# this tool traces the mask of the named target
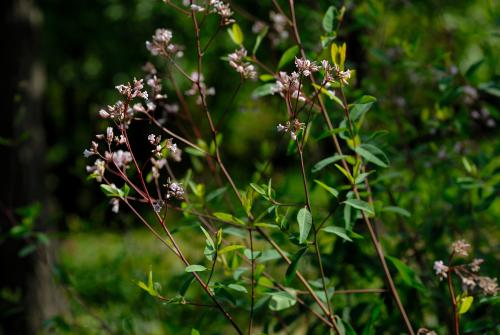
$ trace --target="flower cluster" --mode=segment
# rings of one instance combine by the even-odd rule
[[[145,91],[141,91],[144,87],[143,83],[143,79],[138,80],[134,78],[133,85],[129,83],[128,83],[124,85],[118,85],[115,87],[121,95],[122,95],[127,99],[129,100],[138,97],[148,100],[148,93]]]
[[[453,243],[452,244],[452,250],[454,254],[465,257],[469,255],[469,250],[471,246],[471,245],[464,240],[459,240]]]
[[[321,67],[324,72],[323,85],[327,87],[330,82],[336,81],[340,82],[345,85],[349,85],[349,80],[351,77],[351,72],[349,69],[345,70],[341,70],[341,68],[336,64],[331,65],[326,59],[321,62]]]
[[[305,128],[305,124],[300,122],[298,119],[295,119],[291,121],[287,121],[285,125],[279,124],[278,123],[277,130],[279,132],[290,133],[290,137],[295,141],[297,137],[297,133]]]
[[[191,79],[193,82],[192,87],[187,91],[184,93],[188,96],[194,96],[198,95],[197,98],[196,103],[199,105],[203,104],[202,103],[202,99],[201,95],[206,96],[204,97],[211,95],[215,95],[215,88],[213,87],[207,87],[204,81],[204,77],[202,73],[201,75],[197,72],[193,72],[191,75]],[[199,84],[199,89],[198,86],[198,82]]]
[[[150,52],[154,56],[160,55],[181,57],[183,56],[183,52],[181,47],[175,44],[171,43],[172,37],[172,32],[169,30],[161,28],[155,30],[155,35],[152,36],[152,41],[146,41],[146,47]]]
[[[185,191],[184,190],[181,183],[173,182],[169,179],[165,185],[163,185],[167,188],[167,193],[165,197],[167,200],[172,199],[177,199],[182,200],[184,196]]]
[[[304,58],[300,58],[300,59],[296,57],[295,60],[295,64],[299,73],[307,77],[308,76],[312,73],[316,72],[319,70],[319,66],[318,66],[313,62],[309,60]]]
[[[176,161],[181,161],[181,151],[173,141],[172,137],[168,139],[162,143],[161,141],[161,137],[153,134],[148,135],[148,140],[154,147],[152,153],[158,158],[162,158],[164,149],[167,149],[167,152],[171,154],[172,158]]]
[[[229,65],[234,68],[244,79],[255,79],[257,75],[254,65],[250,63],[245,61],[245,59],[247,56],[247,50],[243,47],[228,55]]]
[[[282,97],[287,98],[292,97],[290,98],[297,99],[300,101],[305,101],[305,97],[303,95],[299,90],[300,86],[299,75],[297,72],[292,72],[290,76],[285,72],[280,72],[276,82],[273,86],[271,90],[272,94],[279,93]]]
[[[229,4],[224,2],[220,0],[210,0],[210,6],[212,7],[211,12],[218,14],[221,18],[221,25],[225,26],[234,23],[235,21],[236,20],[232,19],[233,12],[230,7]]]
[[[489,295],[495,295],[499,291],[498,286],[497,279],[478,275],[480,267],[484,260],[475,258],[471,263],[456,265],[445,265],[441,259],[434,262],[434,269],[437,275],[441,280],[446,278],[453,273],[459,277],[465,290],[471,290],[477,288],[479,288],[482,293]],[[469,256],[470,244],[463,240],[458,240],[452,244],[451,260],[454,255],[465,256]]]

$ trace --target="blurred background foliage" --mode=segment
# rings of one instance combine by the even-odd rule
[[[414,324],[446,333],[451,322],[446,288],[432,272],[433,260],[446,258],[452,241],[462,237],[472,242],[474,256],[486,259],[482,272],[492,277],[498,276],[500,204],[498,197],[500,182],[500,103],[500,28],[500,9],[496,1],[368,1],[297,1],[297,17],[306,49],[318,50],[322,16],[329,5],[346,6],[347,12],[336,40],[347,43],[347,66],[357,71],[348,93],[350,102],[366,93],[378,98],[377,102],[365,121],[366,134],[377,132],[377,141],[390,157],[391,167],[372,176],[374,197],[380,203],[402,207],[412,213],[410,218],[382,212],[377,221],[387,253],[405,262],[415,271],[422,283],[416,288],[397,275],[396,282]],[[44,322],[44,331],[62,334],[190,334],[190,327],[204,329],[203,334],[228,334],[225,321],[214,311],[200,311],[188,306],[160,304],[137,287],[136,282],[145,279],[150,268],[167,295],[174,294],[183,278],[181,265],[129,215],[111,213],[107,201],[96,186],[86,180],[84,159],[81,154],[91,136],[104,130],[105,124],[96,114],[103,105],[112,103],[118,98],[114,86],[143,76],[141,66],[150,58],[144,44],[159,26],[172,29],[176,43],[187,46],[182,65],[190,71],[195,68],[191,22],[158,0],[97,0],[77,1],[41,0],[37,3],[43,18],[40,34],[41,59],[46,73],[46,86],[43,102],[43,123],[46,133],[45,180],[48,220],[53,229],[47,233],[50,242],[58,246],[54,274],[67,299],[66,311]],[[245,84],[227,113],[227,122],[223,130],[225,160],[240,185],[248,182],[256,168],[255,157],[262,162],[278,147],[278,155],[274,162],[273,185],[286,200],[300,200],[299,171],[293,167],[274,127],[286,117],[281,99],[247,99],[259,82]],[[383,287],[383,280],[370,243],[340,244],[325,245],[326,272],[331,273],[338,288]],[[395,334],[400,332],[399,316],[389,296],[379,295],[339,296],[334,297],[337,312],[353,324],[360,334]],[[218,95],[209,101],[220,118],[240,78],[220,58],[235,49],[228,36],[223,31],[214,42],[205,59],[205,76]],[[499,301],[496,297],[479,299],[463,320],[464,333],[498,333]],[[239,22],[248,38],[255,18],[268,23],[272,3],[241,0],[231,2]],[[281,54],[292,43],[284,42],[273,51],[267,38],[258,56],[274,69]],[[4,313],[16,313],[16,305],[22,303],[13,290],[3,289]],[[202,254],[202,239],[188,251],[195,258]],[[326,156],[333,151],[324,141],[317,144]],[[179,232],[180,239],[190,240],[193,231]],[[314,190],[317,201],[327,202],[320,190]],[[207,30],[216,30],[217,20],[209,21]],[[336,124],[344,117],[339,111],[332,116]],[[321,329],[310,329],[310,334],[321,334]],[[311,165],[323,157],[310,157]],[[357,232],[365,234],[361,224]],[[190,88],[183,82],[182,90]]]

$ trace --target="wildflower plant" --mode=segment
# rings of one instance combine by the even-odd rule
[[[147,283],[139,281],[138,285],[154,298],[166,304],[183,304],[217,309],[236,334],[270,332],[270,322],[284,323],[283,317],[303,318],[306,329],[322,329],[317,333],[353,334],[356,320],[350,320],[336,310],[335,297],[342,294],[372,294],[387,293],[398,312],[402,326],[409,335],[417,333],[401,299],[387,260],[411,282],[420,284],[406,264],[386,254],[381,241],[385,232],[377,228],[377,215],[384,210],[405,216],[407,211],[394,205],[384,205],[376,198],[369,178],[390,165],[389,159],[370,134],[364,131],[363,124],[376,98],[366,95],[349,102],[349,89],[356,83],[356,71],[349,68],[347,46],[336,38],[346,9],[330,7],[323,18],[324,35],[318,41],[318,48],[306,48],[302,41],[293,0],[284,9],[274,0],[269,23],[257,20],[253,24],[253,35],[245,35],[228,1],[176,1],[164,0],[165,7],[189,18],[193,44],[183,46],[176,44],[176,32],[167,28],[158,28],[145,46],[159,67],[149,63],[144,66],[144,78],[116,86],[119,101],[98,111],[98,116],[110,122],[104,133],[96,135],[83,155],[90,160],[87,171],[109,198],[112,212],[128,211],[183,264],[187,276],[177,296],[165,296],[154,282],[150,271]],[[272,127],[276,144],[275,152],[266,156],[248,181],[241,184],[227,164],[229,160],[223,131],[235,97],[247,84],[254,89],[248,99],[278,102],[279,109],[273,111],[280,121]],[[378,263],[377,275],[385,282],[384,287],[337,290],[333,278],[346,264],[326,265],[332,250],[349,246],[369,246]],[[217,56],[225,60],[225,67],[218,69],[218,75],[234,79],[236,90],[224,113],[216,111],[217,92],[211,84],[217,79],[205,77],[206,56],[213,41],[228,36],[234,44],[231,52]],[[453,255],[466,255],[468,244],[461,242],[455,245],[449,264],[437,260],[433,267],[440,278],[449,280],[453,272],[468,289],[478,287],[491,294],[497,291],[491,280],[477,275],[481,261],[455,266],[450,265]],[[300,193],[287,195],[280,188],[279,175],[273,168],[279,151],[286,151],[291,157],[293,168],[300,176]],[[189,257],[187,251],[196,245],[178,237],[180,216],[192,222],[190,233],[204,239],[205,244],[196,257]],[[260,59],[259,52],[267,40],[272,47],[288,46],[278,59]],[[205,294],[203,301],[191,301],[187,292],[196,283]],[[218,22],[216,32],[205,30],[207,20],[213,18]],[[193,56],[195,68],[185,68],[180,59]],[[325,143],[326,151],[318,150],[318,142]],[[432,332],[421,328],[419,334]],[[346,287],[351,283],[337,283]]]

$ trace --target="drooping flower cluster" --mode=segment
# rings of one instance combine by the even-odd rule
[[[309,60],[304,58],[300,58],[300,59],[296,57],[295,60],[295,64],[299,73],[307,77],[312,73],[316,72],[319,70],[319,66],[316,65],[315,62]]]
[[[125,124],[128,125],[136,113],[154,110],[155,106],[149,99],[149,95],[147,91],[142,89],[144,88],[143,79],[138,80],[134,78],[133,84],[128,83],[119,85],[115,87],[120,94],[125,98],[126,103],[120,100],[113,105],[108,105],[106,109],[99,110],[98,113],[101,118],[107,118],[116,119],[121,121],[125,121]],[[141,98],[146,100],[146,108],[140,103],[136,103],[131,106],[131,101],[136,98]]]
[[[341,83],[344,85],[348,85],[351,77],[351,72],[349,69],[345,70],[341,70],[341,68],[336,64],[331,65],[326,59],[321,62],[321,67],[324,72],[323,85],[328,88],[329,83],[336,81]]]
[[[191,80],[193,81],[192,87],[184,93],[188,96],[197,96],[196,104],[201,105],[202,103],[202,99],[201,95],[207,96],[211,95],[215,95],[215,88],[213,87],[207,87],[204,81],[204,77],[202,73],[201,75],[197,72],[192,72],[191,76]],[[198,81],[199,83],[199,90],[198,87]],[[198,91],[200,90],[201,92]]]
[[[169,30],[160,28],[155,30],[155,35],[152,36],[152,41],[146,41],[146,47],[150,52],[153,56],[162,55],[171,57],[174,56],[179,57],[179,58],[183,56],[183,52],[181,47],[175,44],[171,43],[172,37],[172,32]]]
[[[460,278],[464,289],[468,291],[477,288],[483,293],[489,295],[495,295],[499,291],[497,279],[478,275],[480,267],[484,260],[475,258],[471,263],[456,265],[445,265],[443,261],[439,260],[434,262],[434,269],[440,280],[447,278],[449,275],[454,274]],[[468,256],[471,246],[464,240],[458,240],[452,244],[451,260],[454,255],[464,256]]]
[[[297,99],[300,101],[305,101],[305,97],[303,95],[299,90],[300,86],[299,75],[297,72],[292,72],[290,76],[285,72],[280,72],[276,82],[273,86],[271,90],[272,94],[279,93],[282,97],[286,98],[290,98]]]
[[[211,12],[218,14],[221,18],[221,25],[225,26],[234,23],[235,21],[236,20],[232,19],[233,12],[231,9],[229,4],[224,2],[220,0],[210,0],[210,1],[209,5],[212,7]]]
[[[257,75],[254,65],[250,63],[245,61],[245,59],[247,56],[247,50],[243,47],[228,55],[229,62],[230,66],[234,68],[244,79],[255,79]]]
[[[167,193],[165,197],[167,200],[172,199],[177,199],[182,200],[184,196],[185,191],[184,190],[181,183],[173,182],[169,179],[168,178],[167,184],[163,185],[167,188]]]
[[[452,244],[452,250],[454,254],[465,257],[469,255],[469,250],[471,246],[471,245],[464,240],[458,240]]]
[[[164,157],[164,149],[166,149],[168,154],[170,154],[172,158],[176,161],[180,161],[181,159],[180,154],[181,156],[181,151],[173,141],[173,138],[170,138],[163,142],[161,140],[161,135],[150,134],[148,137],[148,141],[155,147],[152,151],[155,157],[160,158]]]
[[[279,132],[289,133],[291,138],[294,140],[298,139],[297,138],[297,134],[300,130],[304,130],[305,126],[305,124],[301,122],[297,119],[293,119],[292,121],[287,121],[285,125],[279,124],[278,123],[277,130]]]

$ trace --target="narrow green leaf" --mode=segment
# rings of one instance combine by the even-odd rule
[[[294,277],[298,267],[299,262],[302,257],[306,252],[307,251],[307,247],[305,247],[300,249],[292,256],[291,263],[287,269],[285,276],[285,285],[289,285]]]
[[[344,203],[350,205],[350,206],[360,210],[362,210],[369,214],[374,214],[374,211],[368,203],[362,200],[354,199],[347,199],[347,200],[342,203]]]
[[[396,213],[403,216],[407,217],[411,217],[411,213],[405,209],[395,206],[387,206],[383,208],[382,207],[382,211],[387,212],[391,212]]]
[[[240,219],[228,213],[216,212],[212,214],[220,220],[226,222],[242,225],[245,225],[245,223]]]
[[[358,100],[353,104],[350,107],[350,117],[352,122],[356,121],[360,118],[367,112],[368,112],[371,107],[376,100],[374,97],[365,95]]]
[[[339,192],[335,189],[316,179],[313,181],[318,184],[321,187],[333,195],[334,197],[338,197]]]
[[[338,236],[347,241],[352,242],[352,239],[348,236],[346,231],[345,228],[334,226],[329,226],[322,229],[322,230],[328,233],[332,233]]]
[[[204,266],[202,265],[198,265],[194,264],[196,265],[190,265],[185,268],[185,272],[202,272],[207,270],[208,269]]]
[[[304,207],[300,209],[297,215],[297,219],[299,226],[299,243],[302,244],[306,241],[312,226],[312,218],[311,214],[308,209]]]
[[[292,61],[299,51],[299,47],[296,45],[293,46],[285,51],[280,60],[277,68],[279,70]]]
[[[245,246],[241,245],[230,245],[225,247],[224,247],[220,249],[218,253],[221,254],[227,253],[230,252],[237,250],[245,249]]]
[[[389,166],[373,154],[361,146],[359,146],[355,148],[355,152],[357,152],[357,153],[368,161],[374,164],[385,168]]]
[[[244,286],[236,284],[229,284],[227,287],[235,291],[246,293],[248,293],[247,289]]]
[[[385,256],[393,265],[397,270],[401,278],[406,285],[413,287],[420,290],[424,290],[424,287],[421,281],[412,268],[411,268],[400,260],[396,258],[389,256]]]
[[[266,191],[260,186],[254,183],[251,183],[250,186],[258,193],[264,196],[266,196]]]
[[[314,165],[311,171],[314,173],[315,173],[321,170],[327,166],[331,164],[346,158],[349,156],[336,154],[332,156],[331,156],[320,161]]]
[[[344,168],[337,164],[335,164],[335,167],[348,179],[351,184],[354,184],[354,179],[349,171],[345,170]]]
[[[267,74],[263,74],[259,76],[259,79],[264,82],[268,82],[269,81],[275,80],[275,77],[273,75]]]
[[[257,35],[256,40],[256,41],[253,48],[252,53],[254,55],[256,54],[258,49],[259,49],[261,43],[268,31],[269,27],[268,26],[264,26],[266,27]]]
[[[251,95],[253,99],[258,98],[264,96],[270,95],[272,94],[272,90],[275,85],[274,83],[268,83],[258,87],[253,91]]]

